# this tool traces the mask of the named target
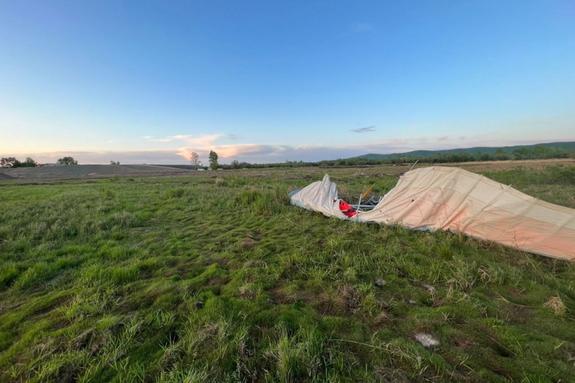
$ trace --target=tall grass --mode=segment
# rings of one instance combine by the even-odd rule
[[[285,171],[222,173],[188,177],[101,180],[97,182],[0,186],[0,381],[156,381],[160,382],[315,381],[567,381],[575,379],[573,360],[575,353],[575,266],[449,233],[429,233],[335,220],[288,205],[287,191],[321,177],[321,172],[312,168]],[[488,176],[545,199],[575,207],[574,167],[558,167],[535,171],[526,169],[489,173]],[[353,199],[370,186],[378,195],[392,188],[397,179],[376,169],[331,169],[333,179],[341,185],[342,195]],[[427,349],[416,341],[415,333],[430,333],[441,345]]]

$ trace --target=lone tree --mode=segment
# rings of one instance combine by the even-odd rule
[[[194,152],[191,152],[190,155],[190,161],[192,166],[196,169],[200,166],[199,156],[198,153]]]
[[[29,157],[27,157],[24,162],[23,162],[19,165],[22,167],[35,167],[37,166],[37,162],[31,158]]]
[[[215,170],[218,168],[218,154],[214,151],[210,151],[209,156],[209,163],[210,169]]]
[[[78,165],[78,163],[73,157],[69,156],[68,156],[66,157],[65,157],[58,159],[57,163],[60,165],[70,166],[71,165]]]

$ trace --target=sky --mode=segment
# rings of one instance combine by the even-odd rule
[[[368,153],[387,153],[421,149],[506,145],[575,140],[575,4],[574,0],[356,1],[341,0],[319,1],[231,1],[118,1],[0,0],[0,156],[30,156],[42,162],[52,162],[64,155],[73,155],[82,163],[186,163],[192,150],[206,163],[209,150],[217,151],[222,161],[274,162],[333,159]]]

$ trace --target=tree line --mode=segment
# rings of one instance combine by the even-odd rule
[[[322,161],[318,162],[318,166],[346,166],[367,165],[390,164],[400,164],[413,163],[417,161],[425,163],[449,163],[464,162],[487,161],[521,160],[542,159],[575,158],[575,152],[571,152],[557,148],[545,146],[520,147],[511,151],[506,151],[499,149],[494,152],[457,152],[439,153],[426,156],[394,156],[382,159],[373,159],[360,157],[345,159],[341,159],[330,161]]]
[[[314,166],[325,167],[350,166],[363,166],[389,164],[411,164],[417,161],[424,163],[446,163],[467,162],[542,159],[575,158],[575,152],[547,146],[539,145],[517,148],[510,151],[499,149],[492,152],[468,152],[464,151],[458,152],[439,153],[425,156],[403,155],[391,156],[380,159],[374,159],[363,157],[359,157],[344,159],[316,161],[304,162],[306,161],[289,161],[278,163],[258,163],[240,162],[235,160],[228,164],[218,164],[217,159],[217,155],[214,151],[210,152],[210,168],[215,169],[219,168],[226,169],[257,168],[298,167],[310,167]],[[212,156],[211,152],[215,154],[215,161],[212,161]]]
[[[14,157],[4,157],[0,159],[0,167],[5,168],[11,168],[32,167],[36,167],[40,165],[32,158],[27,157],[23,162]],[[67,156],[61,158],[57,160],[57,164],[60,165],[69,166],[74,165],[78,165],[78,161],[71,157]]]

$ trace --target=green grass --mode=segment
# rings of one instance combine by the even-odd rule
[[[304,186],[322,174],[316,169],[262,171],[222,172],[180,177],[106,180],[35,185],[0,185],[0,381],[231,382],[243,381],[282,382],[477,381],[567,382],[575,379],[575,265],[448,233],[422,233],[399,228],[341,221],[289,206],[286,194],[291,188]],[[519,169],[487,173],[489,177],[555,203],[575,207],[575,166],[537,170]],[[393,187],[397,179],[373,169],[330,169],[344,196],[356,195],[370,185],[379,194]],[[436,348],[426,349],[413,338],[417,332],[430,333],[442,342]],[[373,282],[381,278],[387,282],[381,288]]]

